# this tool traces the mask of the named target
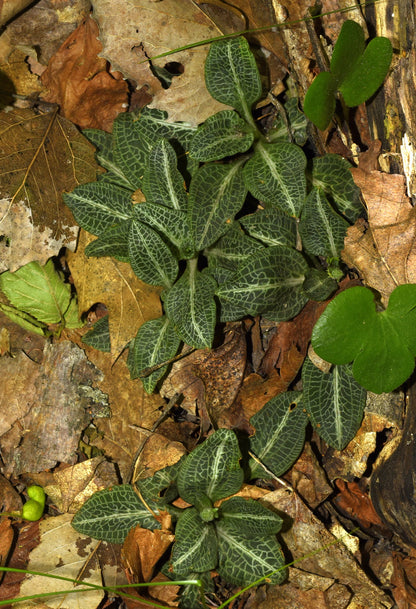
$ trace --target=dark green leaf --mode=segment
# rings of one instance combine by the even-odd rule
[[[254,214],[247,215],[240,219],[240,223],[245,229],[251,237],[258,239],[267,245],[282,245],[292,247],[296,247],[296,223],[295,219],[288,216],[277,209],[257,210]]]
[[[274,246],[260,251],[246,260],[239,268],[234,276],[219,286],[217,292],[221,305],[221,317],[223,321],[234,321],[248,315],[257,315],[263,313],[270,319],[281,321],[292,318],[302,307],[307,300],[301,293],[301,287],[304,281],[308,266],[300,253],[290,248],[283,246]]]
[[[299,232],[301,236],[304,249],[309,253],[330,258],[338,258],[344,246],[344,239],[349,225],[345,219],[335,212],[328,202],[324,194],[318,189],[314,188],[306,199],[299,225]]]
[[[314,268],[310,268],[307,273],[302,287],[302,291],[309,300],[322,301],[328,298],[337,290],[338,286],[337,281],[328,275],[328,273],[322,270]]]
[[[352,107],[357,106],[363,103],[373,95],[382,84],[388,72],[392,58],[392,46],[388,38],[380,37],[375,37],[367,46],[363,54],[357,62],[354,68],[342,82],[339,89],[347,106]]]
[[[96,321],[92,329],[88,332],[82,337],[82,342],[94,348],[103,352],[111,352],[111,345],[109,329],[108,314]]]
[[[191,156],[200,161],[208,162],[217,160],[240,153],[244,152],[249,149],[254,139],[254,135],[252,127],[239,117],[237,113],[232,110],[225,110],[210,117],[199,127],[191,142],[190,151]]]
[[[303,108],[305,113],[309,120],[321,130],[325,130],[329,125],[335,110],[335,97],[337,89],[337,79],[329,72],[320,72],[315,78],[308,89],[304,101]]]
[[[113,145],[114,163],[118,169],[127,179],[130,187],[133,191],[141,187],[141,183],[151,146],[148,140],[140,137],[137,117],[131,113],[122,113],[118,115],[113,124]]]
[[[188,262],[187,268],[183,274],[169,291],[165,301],[165,310],[167,315],[172,322],[177,333],[183,342],[196,348],[210,348],[213,340],[216,320],[216,307],[214,296],[217,283],[206,269],[202,272],[198,271],[196,267],[196,260],[194,259]]]
[[[160,524],[143,504],[133,489],[131,485],[120,485],[94,493],[76,514],[72,521],[72,526],[80,533],[112,543],[123,543],[130,529],[139,524],[142,528],[153,529],[160,529]],[[158,509],[153,505],[152,510]]]
[[[110,256],[124,262],[129,262],[128,241],[129,231],[131,223],[131,219],[129,220],[125,220],[115,226],[111,226],[104,231],[97,239],[88,244],[85,250],[85,255],[97,257]]]
[[[286,143],[272,144],[262,144],[258,143],[253,157],[246,163],[243,172],[247,187],[254,196],[265,204],[279,209],[291,216],[299,217],[306,193],[306,180],[305,176],[306,158],[301,148],[293,144]]]
[[[183,251],[191,256],[194,250],[191,240],[189,229],[187,225],[187,217],[185,212],[169,208],[159,204],[147,203],[140,203],[134,206],[134,216],[135,220],[142,222],[155,229],[161,234],[166,236],[171,243],[176,247],[179,252]]]
[[[367,391],[359,385],[352,376],[351,365],[335,366],[330,373],[325,373],[320,370],[307,358],[302,366],[303,397],[303,404],[310,417],[312,424],[321,438],[328,444],[338,450],[342,450],[353,438],[360,427],[366,402]]]
[[[226,523],[228,531],[233,529],[237,532],[244,531],[246,536],[257,538],[266,535],[276,534],[281,528],[283,521],[277,514],[266,507],[259,502],[252,499],[245,499],[241,497],[233,497],[221,503],[220,510],[220,519]]]
[[[129,235],[129,255],[132,268],[135,274],[143,281],[151,285],[158,285],[170,288],[177,276],[178,272],[178,263],[170,250],[161,237],[156,232],[146,225],[135,220],[131,224]]]
[[[180,496],[189,503],[195,504],[203,494],[213,502],[233,494],[240,490],[243,481],[244,475],[239,463],[241,456],[236,436],[233,431],[225,429],[218,429],[200,445],[191,452],[180,468],[177,480],[177,484]]]
[[[160,504],[164,505],[172,501],[177,498],[178,494],[176,486],[176,479],[182,463],[186,456],[183,456],[180,460],[173,464],[155,472],[152,476],[143,479],[139,479],[136,484],[145,500],[155,501]]]
[[[286,122],[279,114],[271,130],[267,134],[267,139],[273,143],[293,141],[300,146],[304,145],[307,139],[307,134],[306,129],[307,125],[307,121],[304,113],[299,110],[298,105],[298,99],[294,97],[288,100],[284,105],[283,109],[286,113]]]
[[[254,57],[245,38],[239,37],[233,39],[221,40],[212,44],[205,63],[205,80],[208,91],[218,101],[235,108],[248,123],[253,123],[251,112],[251,107],[260,97],[262,93],[261,81]]]
[[[363,29],[358,23],[352,20],[346,20],[343,24],[332,54],[330,65],[330,71],[338,83],[344,80],[354,68],[365,49],[365,38]]]
[[[127,363],[132,379],[140,377],[140,373],[147,368],[164,362],[175,356],[178,351],[180,344],[180,339],[175,331],[172,322],[165,316],[145,322],[139,329],[135,338],[131,341],[128,356]],[[147,393],[152,393],[159,380],[167,372],[167,366],[163,366],[142,379],[143,386]]]
[[[303,447],[305,438],[305,430],[308,420],[303,408],[301,392],[290,391],[278,395],[267,402],[263,408],[251,418],[250,422],[256,430],[254,436],[250,437],[250,450],[274,475],[279,476],[286,472],[297,459]],[[251,459],[249,464],[252,478],[257,477],[265,478],[269,476],[259,462]]]
[[[364,210],[360,200],[360,190],[355,184],[350,170],[351,166],[347,161],[337,154],[327,154],[322,157],[315,157],[313,161],[312,182],[314,186],[325,191],[333,202],[337,210],[346,217],[349,221],[354,222],[362,214]]]
[[[87,231],[95,235],[99,235],[109,228],[124,221],[131,219],[133,208],[131,197],[131,193],[125,189],[113,184],[108,184],[100,181],[84,184],[77,187],[70,193],[63,193],[64,202],[69,206],[78,224]]]
[[[176,210],[186,211],[187,207],[187,195],[184,186],[184,180],[177,167],[177,157],[173,148],[166,139],[160,139],[152,148],[149,153],[146,168],[143,179],[142,190],[147,200]]]
[[[280,583],[286,578],[285,559],[275,536],[247,537],[244,530],[237,531],[225,520],[219,520],[216,524],[218,540],[219,565],[217,570],[224,580],[234,585],[243,586],[253,583],[262,577],[269,576],[266,581],[276,584]]]
[[[211,523],[204,523],[199,516],[198,511],[194,508],[188,508],[180,516],[175,529],[175,541],[172,552],[171,561],[172,568],[176,575],[187,575],[190,571],[203,572],[214,569],[217,565],[218,559],[218,554],[217,539],[214,527]]]
[[[241,208],[244,202],[247,192],[242,175],[240,162],[225,165],[217,164],[208,164],[201,167],[194,175],[190,186],[189,209],[189,223],[196,249],[201,250],[211,245],[227,232],[235,215]]]

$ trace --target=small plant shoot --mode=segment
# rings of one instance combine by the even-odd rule
[[[346,107],[358,106],[368,100],[381,86],[389,70],[392,58],[392,45],[386,37],[375,37],[365,47],[365,36],[362,27],[354,21],[348,19],[343,25],[332,54],[329,72],[322,72],[317,75],[308,90],[304,102],[304,111],[307,116],[319,129],[324,130],[328,127],[335,111],[336,95],[339,90]]]

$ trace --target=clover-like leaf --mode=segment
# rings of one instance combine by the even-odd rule
[[[189,503],[193,504],[197,503],[202,495],[206,496],[213,502],[233,494],[240,490],[244,478],[244,474],[239,462],[241,455],[236,437],[233,431],[225,429],[219,429],[210,436],[200,445],[193,450],[184,461],[178,473],[177,484],[180,496]]]
[[[249,149],[254,140],[254,135],[253,128],[249,125],[232,110],[224,110],[208,118],[198,129],[192,140],[189,152],[191,156],[200,161],[208,162],[217,160],[240,153],[244,152]]]
[[[291,216],[298,217],[302,209],[306,193],[306,180],[305,176],[306,158],[301,148],[293,144],[287,143],[268,144],[258,143],[253,156],[245,165],[243,172],[246,184],[250,192],[258,199],[268,206],[276,207]]]
[[[143,281],[151,285],[159,285],[169,288],[175,280],[178,273],[178,263],[170,249],[156,231],[141,222],[134,220],[131,224],[129,234],[129,255],[131,266],[135,274]]]
[[[235,215],[241,208],[244,202],[247,191],[243,178],[241,168],[241,161],[235,163],[225,164],[211,164],[203,165],[194,175],[190,187],[189,207],[188,218],[196,250],[201,250],[211,245],[228,231]]]
[[[252,105],[260,98],[262,91],[260,75],[253,55],[245,38],[239,37],[232,39],[218,41],[212,44],[205,63],[205,78],[206,86],[213,98],[222,103],[234,107],[247,122],[253,124],[251,109]]]
[[[217,292],[221,305],[221,320],[226,321],[234,321],[248,315],[264,314],[268,319],[279,321],[290,319],[299,311],[306,302],[306,297],[300,292],[308,267],[307,263],[299,252],[288,247],[276,245],[259,251],[246,260],[232,277],[219,286]]]
[[[326,373],[319,370],[307,357],[302,368],[303,394],[304,407],[309,415],[312,424],[322,439],[329,445],[338,450],[342,450],[355,435],[359,428],[361,423],[366,402],[367,391],[357,383],[353,376],[350,365],[334,366],[330,372]]]
[[[387,392],[399,387],[410,375],[414,368],[416,352],[416,284],[406,284],[397,287],[390,296],[388,308],[377,314],[373,293],[369,289],[362,287],[354,287],[342,292],[334,298],[316,323],[312,335],[312,345],[320,357],[334,364],[345,364],[354,360],[352,369],[355,379],[365,388],[376,393]]]
[[[175,356],[179,348],[180,340],[169,317],[163,316],[163,317],[145,322],[139,329],[136,336],[130,343],[127,364],[130,371],[131,378],[135,378],[140,377],[142,371],[164,362]],[[143,387],[147,393],[152,393],[159,380],[167,372],[167,365],[156,370],[149,375],[142,378]]]
[[[216,320],[216,304],[214,298],[217,283],[206,268],[201,273],[196,266],[196,259],[192,259],[183,274],[168,292],[165,301],[165,310],[167,315],[172,322],[179,337],[186,343],[196,348],[210,348],[213,340]]]
[[[97,539],[101,539],[113,543],[123,543],[130,529],[139,524],[142,528],[153,529],[159,529],[161,525],[150,512],[148,508],[141,501],[131,485],[120,485],[96,492],[88,499],[74,517],[71,525],[79,532]],[[151,504],[153,511],[157,513],[157,504]]]
[[[95,235],[99,235],[114,225],[132,218],[133,207],[131,197],[131,192],[121,187],[100,181],[85,184],[78,186],[70,193],[64,193],[63,196],[65,202],[71,210],[75,218],[79,225],[89,232]]]
[[[184,186],[184,180],[177,167],[178,161],[175,151],[170,143],[165,139],[160,139],[152,148],[149,153],[146,168],[143,179],[142,190],[147,200],[153,203],[163,205],[176,210],[186,211],[187,207],[187,195]]]
[[[218,543],[219,564],[217,569],[219,573],[226,581],[235,585],[248,585],[267,575],[268,582],[276,584],[281,583],[286,576],[284,555],[274,535],[252,536],[246,536],[244,528],[236,530],[233,523],[226,519],[220,519],[216,524]]]
[[[344,240],[349,224],[345,219],[333,210],[322,191],[314,187],[306,199],[302,212],[299,227],[299,232],[302,239],[303,247],[308,253],[331,258],[338,258],[344,245]]]
[[[293,391],[280,394],[269,400],[261,410],[251,417],[250,422],[257,431],[250,439],[250,449],[259,461],[252,458],[249,462],[251,477],[267,477],[267,473],[261,465],[262,462],[274,475],[278,476],[286,472],[296,460],[303,448],[305,437],[305,430],[308,420],[303,408],[302,399],[302,393]]]
[[[198,511],[194,508],[188,508],[181,515],[178,520],[175,531],[175,540],[170,561],[171,567],[176,575],[187,575],[190,571],[203,572],[214,569],[217,565],[218,561],[218,547],[216,534],[213,524],[203,522],[199,516]]]
[[[348,19],[343,25],[334,49],[330,65],[330,71],[318,74],[307,91],[304,102],[304,112],[308,117],[321,131],[328,127],[335,109],[335,96],[338,89],[341,93],[346,105],[350,107],[356,106],[364,102],[372,96],[382,84],[387,74],[392,58],[392,46],[389,40],[383,37],[376,37],[364,48],[364,32],[359,24]]]

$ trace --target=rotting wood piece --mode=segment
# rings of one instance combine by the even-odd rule
[[[414,380],[407,393],[405,421],[401,437],[396,449],[378,466],[372,476],[370,488],[370,493],[373,504],[378,514],[385,524],[405,542],[416,548],[416,382]]]

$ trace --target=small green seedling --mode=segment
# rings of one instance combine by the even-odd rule
[[[340,92],[347,108],[357,106],[370,98],[382,84],[390,67],[392,56],[392,45],[386,37],[377,37],[371,40],[366,48],[364,32],[360,25],[354,21],[348,19],[343,25],[332,55],[329,72],[322,72],[317,75],[308,90],[304,100],[304,111],[308,118],[321,130],[325,130],[329,125],[335,110],[336,96],[338,90]]]
[[[366,389],[376,393],[389,392],[400,386],[411,374],[415,366],[416,346],[416,284],[399,285],[391,294],[386,310],[377,312],[373,291],[363,287],[353,287],[337,295],[330,303],[314,327],[312,338],[312,345],[318,355],[327,361],[336,364],[346,364],[353,361],[352,371],[356,380]]]
[[[43,488],[39,486],[34,485],[27,487],[27,493],[29,498],[23,506],[21,512],[5,512],[0,515],[3,516],[9,516],[29,521],[37,521],[42,517],[44,510],[46,497]]]
[[[278,515],[255,500],[234,496],[241,488],[244,476],[240,463],[241,455],[235,433],[221,428],[175,465],[161,470],[151,477],[138,482],[137,486],[143,501],[130,485],[123,485],[95,493],[74,517],[72,524],[77,531],[99,539],[115,542],[123,542],[129,530],[136,525],[151,529],[160,528],[160,522],[153,516],[162,511],[169,511],[176,521],[175,542],[164,572],[172,579],[185,579],[202,578],[209,586],[210,580],[210,571],[215,569],[227,582],[237,585],[248,585],[267,575],[270,583],[281,583],[285,577],[284,558],[275,534],[281,529],[282,521]],[[194,507],[184,509],[176,508],[172,503],[179,496]]]

